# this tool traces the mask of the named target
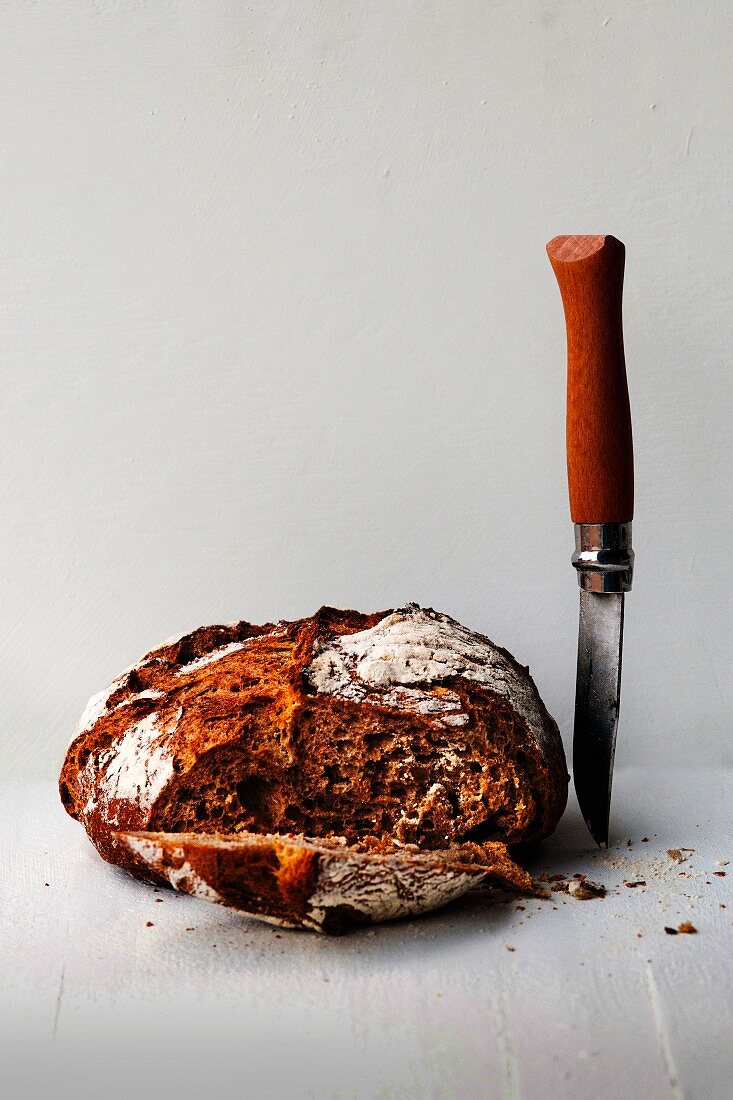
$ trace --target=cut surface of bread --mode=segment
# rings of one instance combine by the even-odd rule
[[[385,858],[401,846],[436,852],[494,841],[512,845],[537,840],[551,833],[565,806],[568,779],[560,737],[527,671],[504,650],[445,615],[415,605],[370,615],[324,607],[309,619],[256,626],[246,622],[200,629],[154,649],[89,703],[61,770],[60,793],[68,812],[81,821],[103,857],[146,879],[171,881],[120,834],[147,832],[186,835],[228,835],[302,836],[317,844],[341,837],[338,843]]]

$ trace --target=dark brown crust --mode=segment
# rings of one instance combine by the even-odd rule
[[[503,697],[460,677],[426,688],[437,693],[449,688],[459,696],[464,710],[470,715],[469,733],[436,731],[434,720],[392,707],[376,707],[315,693],[302,675],[323,639],[369,629],[391,612],[367,615],[325,607],[313,616],[293,622],[255,626],[247,622],[201,628],[146,655],[134,669],[120,677],[108,699],[106,710],[71,743],[60,775],[60,793],[67,811],[82,822],[101,856],[148,880],[152,872],[118,840],[117,831],[216,831],[236,819],[235,829],[285,833],[288,789],[300,816],[293,827],[312,835],[345,834],[351,843],[373,833],[377,845],[393,836],[426,848],[446,848],[460,840],[502,840],[514,845],[538,840],[552,832],[566,804],[568,774],[557,727],[540,702],[545,726],[542,747],[530,736],[521,717]],[[368,822],[368,789],[354,773],[340,793],[338,779],[329,782],[328,798],[318,802],[311,821],[301,805],[308,769],[323,769],[325,760],[338,761],[339,743],[333,740],[341,728],[354,731],[353,741],[375,737],[374,760],[380,759],[379,730],[405,745],[411,735],[430,744],[452,744],[463,757],[483,740],[494,744],[478,803],[469,805],[467,783],[457,777],[458,807],[436,797],[428,827],[414,835],[395,831],[396,796],[384,797],[377,825]],[[138,741],[132,747],[133,757],[160,750],[166,764],[155,774],[144,771],[139,790],[128,773],[113,791],[103,789],[103,772],[135,722],[144,730],[155,714],[155,742]],[[212,790],[194,807],[196,797],[216,775],[244,775],[240,790],[249,816],[243,816],[237,793]],[[272,785],[245,786],[254,759],[258,776],[272,776]],[[208,663],[203,659],[222,647],[242,645]],[[430,788],[430,762],[414,780]],[[500,650],[516,669],[528,674],[505,650]],[[331,806],[338,807],[334,821],[326,816]],[[356,761],[361,769],[370,761],[362,756]]]

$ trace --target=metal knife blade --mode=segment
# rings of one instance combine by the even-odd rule
[[[599,593],[581,589],[573,749],[573,767],[575,787],[583,817],[596,842],[602,847],[608,847],[612,778],[619,711],[623,633],[624,593]]]

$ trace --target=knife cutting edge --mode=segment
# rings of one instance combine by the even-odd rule
[[[559,286],[565,314],[567,338],[567,399],[566,448],[571,519],[575,527],[575,552],[572,558],[580,586],[580,610],[573,749],[573,773],[580,809],[591,833],[601,848],[608,845],[612,780],[620,695],[625,594],[631,587],[634,557],[631,542],[631,522],[633,518],[633,446],[623,342],[622,301],[625,246],[613,236],[556,236],[546,247]]]

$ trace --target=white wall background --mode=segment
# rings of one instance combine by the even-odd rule
[[[620,761],[729,762],[731,474],[730,79],[733,15],[728,0],[404,0],[261,0],[4,2],[0,4],[0,302],[2,546],[2,772],[53,775],[86,697],[162,638],[205,622],[298,617],[326,602],[372,610],[414,599],[446,610],[507,646],[530,666],[568,741],[573,700],[577,602],[564,469],[564,331],[560,299],[543,247],[558,232],[612,232],[627,242],[626,339],[637,461],[636,584],[628,603]]]

